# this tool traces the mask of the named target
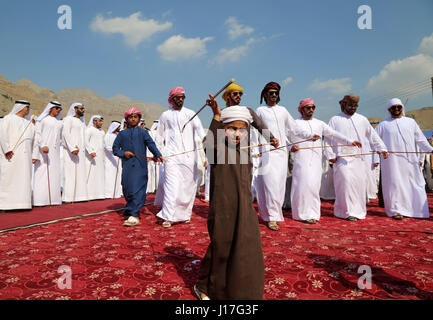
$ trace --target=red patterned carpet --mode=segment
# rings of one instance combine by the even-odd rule
[[[170,229],[161,228],[153,214],[159,210],[152,205],[146,208],[147,214],[143,213],[141,226],[133,228],[122,227],[122,217],[115,212],[12,231],[0,233],[0,300],[13,299],[26,300],[132,300],[195,300],[192,289],[197,277],[201,258],[204,254],[209,241],[206,226],[208,206],[197,199],[191,224],[179,224]],[[433,299],[433,219],[424,220],[410,219],[398,221],[385,217],[383,210],[374,202],[369,206],[367,219],[357,222],[349,222],[332,217],[332,202],[322,202],[322,219],[318,225],[311,226],[292,220],[288,211],[280,232],[274,232],[260,224],[266,268],[265,300],[310,300]],[[21,213],[17,212],[0,214],[0,230],[20,225],[122,208],[122,200],[108,200],[41,209]],[[373,276],[371,289],[360,290],[357,283],[360,276],[357,269],[363,265],[370,266]],[[57,279],[62,275],[58,273],[59,266],[70,266],[72,274],[72,289],[58,289]],[[429,194],[430,213],[433,213],[433,195]],[[147,201],[154,200],[152,194]]]

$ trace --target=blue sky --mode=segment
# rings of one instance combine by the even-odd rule
[[[18,0],[3,2],[0,14],[0,73],[12,82],[26,77],[38,85],[58,91],[64,88],[89,88],[105,98],[120,94],[146,102],[157,102],[166,107],[168,91],[174,86],[183,86],[187,93],[186,106],[197,111],[204,103],[208,93],[215,92],[232,78],[242,85],[245,91],[242,104],[255,108],[259,106],[260,93],[266,82],[275,81],[283,85],[280,104],[285,106],[294,117],[298,117],[296,106],[302,98],[313,97],[317,105],[316,117],[325,121],[340,111],[338,101],[347,93],[355,93],[361,96],[359,112],[367,116],[385,117],[384,107],[387,99],[396,96],[404,101],[409,97],[408,110],[433,105],[432,93],[427,84],[433,75],[433,1],[366,0],[246,1],[209,1],[205,0],[163,1],[111,1],[47,0],[41,1]],[[60,5],[68,5],[72,10],[72,30],[59,30],[57,23],[60,16],[57,12]],[[358,29],[358,8],[362,5],[369,5],[372,15],[372,30]],[[199,116],[205,126],[209,125],[211,114],[207,109]]]

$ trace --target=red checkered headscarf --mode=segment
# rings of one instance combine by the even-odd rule
[[[141,112],[138,108],[134,107],[129,108],[127,111],[126,111],[124,116],[126,121],[130,115],[134,114],[138,114],[140,118],[142,117],[142,113]]]
[[[261,96],[260,102],[262,105],[263,99],[266,101],[265,94],[268,90],[277,90],[279,95],[279,93],[281,89],[281,87],[278,83],[274,82],[269,82],[264,88],[262,91]],[[278,102],[279,104],[280,99],[278,96],[277,104]]]

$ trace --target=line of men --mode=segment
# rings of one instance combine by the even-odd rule
[[[380,160],[382,188],[386,214],[396,219],[406,217],[429,218],[425,184],[419,164],[421,152],[433,154],[433,149],[414,120],[404,116],[404,106],[399,99],[391,99],[385,108],[390,116],[373,129],[366,117],[356,112],[360,98],[353,94],[347,95],[340,101],[341,113],[333,117],[328,124],[313,117],[316,106],[312,98],[301,100],[298,109],[301,118],[295,120],[284,106],[279,105],[281,86],[270,81],[261,92],[261,106],[255,111],[248,107],[253,120],[252,125],[257,131],[253,134],[257,143],[261,144],[252,160],[256,167],[251,183],[257,198],[260,216],[271,230],[279,231],[279,222],[284,221],[282,209],[285,195],[288,164],[288,150],[294,153],[293,177],[291,191],[292,214],[294,219],[313,224],[320,220],[320,192],[322,177],[322,160],[324,155],[332,166],[335,191],[334,215],[339,218],[355,221],[366,218],[366,204],[373,173],[370,162]],[[113,121],[105,137],[102,128],[102,116],[92,116],[87,128],[84,122],[85,107],[81,103],[72,104],[64,121],[58,120],[62,106],[57,102],[49,103],[33,127],[29,118],[30,103],[18,100],[11,113],[0,122],[0,210],[31,209],[31,191],[31,166],[35,164],[33,196],[34,205],[51,205],[110,197],[121,197],[121,169],[118,158],[113,156],[111,148],[117,133],[124,125]],[[160,178],[151,183],[157,190],[155,202],[162,209],[156,216],[163,221],[162,226],[168,228],[174,223],[190,221],[197,189],[198,173],[198,153],[190,151],[197,150],[206,133],[198,116],[188,122],[195,115],[192,110],[184,107],[185,91],[182,87],[174,87],[169,94],[169,108],[161,115],[156,130],[151,130],[152,138],[167,161],[160,168],[154,167],[155,176],[160,170]],[[227,107],[239,106],[244,92],[240,84],[231,84],[222,95]],[[110,180],[101,172],[111,163]],[[64,149],[63,161],[59,161],[61,145]],[[60,186],[62,172],[64,172],[62,193]],[[209,173],[205,178],[208,191]]]
[[[84,122],[85,106],[80,103],[72,104],[66,116],[61,120],[62,105],[57,100],[49,103],[38,118],[30,117],[30,102],[21,100],[16,102],[11,112],[0,121],[0,210],[7,210],[30,209],[34,206],[38,207],[73,202],[112,198],[118,198],[122,197],[121,178],[122,167],[118,158],[113,155],[112,146],[117,134],[122,128],[122,124],[116,120],[112,122],[106,134],[102,129],[103,117],[98,115],[92,116],[87,126]]]

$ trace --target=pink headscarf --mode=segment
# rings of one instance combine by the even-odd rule
[[[140,118],[142,117],[142,113],[141,112],[138,108],[134,107],[129,108],[127,111],[126,111],[124,116],[126,121],[128,117],[133,114],[138,114]]]
[[[172,106],[173,106],[173,102],[172,100],[175,96],[180,95],[185,95],[185,91],[184,88],[180,87],[176,87],[172,88],[169,94],[168,103]]]
[[[298,111],[302,116],[302,111],[301,113],[302,108],[308,105],[315,105],[315,103],[313,99],[311,98],[306,98],[308,99],[301,100],[299,105],[298,107]]]

